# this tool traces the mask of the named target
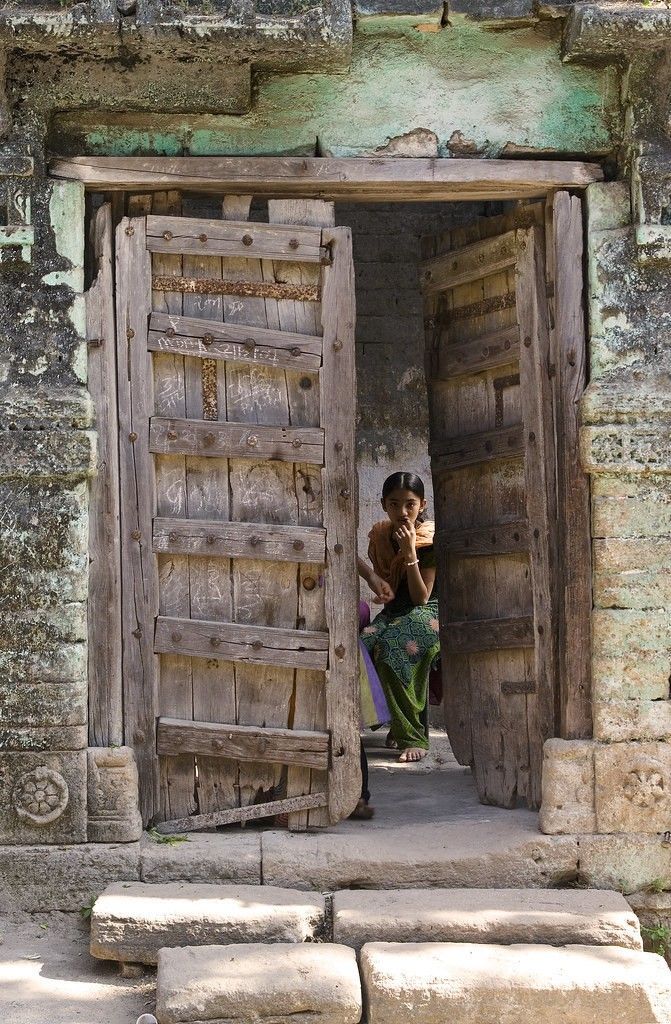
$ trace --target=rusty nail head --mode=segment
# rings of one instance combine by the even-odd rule
[[[337,554],[342,554],[344,549],[342,544],[340,543],[336,543],[334,547],[334,552]]]
[[[308,390],[312,388],[312,381],[310,377],[305,376],[300,379],[299,384],[300,388],[304,390]]]
[[[134,233],[134,228],[131,226],[127,226],[125,229],[125,234],[131,237]]]
[[[336,657],[340,659],[344,658],[345,654],[345,648],[342,644],[336,645],[335,651]]]
[[[216,438],[213,432],[209,432],[203,436],[203,446],[208,447],[214,444]]]
[[[222,739],[214,739],[212,742],[212,747],[216,750],[220,750],[224,748],[224,743]]]
[[[133,739],[136,744],[140,744],[144,742],[145,738],[145,734],[142,730],[138,729],[133,732]]]
[[[126,332],[127,339],[130,340],[134,338],[135,336],[135,332],[132,328],[128,328]]]
[[[507,350],[509,350],[511,346],[511,344],[509,340],[506,340],[504,343],[504,348]]]
[[[290,351],[292,356],[296,357],[301,355],[301,350],[299,347],[295,346]]]
[[[138,530],[133,530],[131,533],[131,538],[134,540],[139,541],[141,538],[141,532]]]
[[[338,452],[342,452],[344,448],[344,443],[341,441],[337,441],[334,446],[336,451]]]
[[[139,627],[133,631],[133,636],[137,638],[143,637],[142,636],[142,629],[143,628]]]
[[[316,581],[312,576],[307,576],[303,578],[302,582],[304,589],[310,591],[314,589],[316,585]]]
[[[250,542],[249,540],[250,545],[255,547],[256,546],[260,543],[260,539],[258,536],[254,535],[250,538]]]
[[[298,448],[302,447],[303,441],[299,438],[295,438],[292,442],[292,444],[294,448]]]
[[[205,243],[208,239],[208,238],[207,234],[203,233],[202,233],[198,236],[200,242]]]
[[[206,540],[206,544],[210,545],[214,544],[216,539],[213,535],[207,535]]]
[[[172,532],[169,532],[168,537],[169,541],[174,542],[177,540],[177,535],[174,531],[170,531]]]
[[[242,241],[243,245],[247,246],[251,246],[253,243],[253,238],[250,234],[246,234],[242,237]]]
[[[336,339],[333,344],[333,348],[336,352],[341,350],[343,347],[343,343],[340,339]]]
[[[167,438],[170,440],[175,440],[177,439],[177,435],[176,431],[172,430],[168,430],[167,433]]]
[[[169,327],[166,331],[166,336],[170,337],[174,337],[176,333],[174,328],[173,327]]]
[[[131,442],[135,442],[137,439],[138,435],[134,432],[130,432],[128,436]]]
[[[348,499],[350,496],[350,490],[347,488],[342,488],[340,492],[340,496],[345,499]]]
[[[213,344],[214,338],[211,334],[208,333],[203,336],[203,343],[205,346],[209,346]]]
[[[296,539],[293,543],[293,547],[295,550],[300,551],[304,549],[304,543],[302,540]]]
[[[170,241],[173,237],[173,235],[171,231],[167,230],[163,233],[163,237],[166,241]]]
[[[263,642],[259,639],[255,639],[252,643],[251,645],[253,649],[258,651],[259,650],[263,648]]]
[[[180,642],[182,638],[182,633],[177,631],[171,633],[171,640],[176,643]]]
[[[252,338],[246,338],[243,343],[244,348],[249,351],[253,351],[256,347],[256,341]]]
[[[535,433],[532,431],[530,431],[528,437],[530,442],[534,442],[535,440]]]
[[[255,447],[258,442],[258,437],[255,435],[249,435],[246,442],[249,447]]]
[[[531,337],[527,335],[524,339],[524,346],[528,348],[529,347],[531,346],[532,342]]]
[[[215,647],[220,645],[221,642],[219,637],[213,636],[211,637],[210,638],[210,642],[211,646]]]
[[[289,246],[292,250],[296,250],[299,246],[299,242],[297,239],[293,238],[289,241]]]

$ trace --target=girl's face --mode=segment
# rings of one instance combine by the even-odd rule
[[[392,491],[382,501],[382,506],[391,521],[395,526],[415,524],[418,516],[426,508],[427,502],[412,491],[398,488]]]

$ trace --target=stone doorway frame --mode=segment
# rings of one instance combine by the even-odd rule
[[[51,176],[92,192],[133,192],[172,189],[285,198],[292,197],[369,202],[475,201],[529,199],[546,200],[559,190],[581,191],[604,178],[600,166],[576,161],[509,160],[397,159],[248,158],[244,157],[154,158],[75,157],[52,160],[50,167]],[[569,782],[575,767],[573,755],[566,762],[567,751],[557,751],[552,760],[552,777],[555,785]],[[96,767],[106,748],[89,748],[89,763]],[[550,824],[544,831],[569,831]],[[552,741],[573,748],[575,743]]]

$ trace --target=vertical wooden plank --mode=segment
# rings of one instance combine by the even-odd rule
[[[188,816],[197,811],[195,761],[193,755],[186,754],[175,757],[160,757],[160,815],[163,820]],[[192,717],[192,659],[182,655],[162,654],[160,658],[159,711],[162,716],[188,719]],[[154,353],[153,360],[156,415],[186,417],[184,357],[165,353]],[[162,516],[187,517],[187,502],[185,457],[178,455],[158,455],[154,457],[157,493],[157,513]],[[189,618],[190,609],[188,561],[185,556],[167,554],[158,556],[160,614]],[[182,197],[178,191],[155,193],[151,209],[157,214],[181,215]],[[152,258],[153,272],[162,276],[182,276],[182,256],[155,253]],[[178,315],[182,314],[182,293],[176,292],[154,292],[152,300],[153,310]]]
[[[86,295],[86,316],[88,348],[88,385],[94,405],[98,440],[98,470],[90,485],[89,526],[89,584],[88,597],[89,649],[89,742],[92,747],[123,743],[121,592],[117,388],[116,349],[112,255],[112,212],[110,203],[99,207],[91,226],[91,244],[96,266],[96,277]]]
[[[233,664],[217,657],[214,650],[212,658],[192,660],[193,707],[191,717],[201,721],[231,723],[235,722],[235,686]],[[189,557],[189,582],[190,618],[198,620],[231,621],[232,612],[230,559],[214,557]],[[191,456],[186,458],[187,510],[190,519],[229,519],[229,460]],[[224,377],[224,367],[211,360],[185,358],[185,394],[187,419],[226,420],[226,405],[220,401],[222,389],[218,377]],[[199,813],[207,813],[232,807],[236,802],[237,767],[233,761],[197,756]],[[183,299],[183,315],[223,322],[223,298],[218,295],[184,294]],[[215,256],[183,255],[183,270],[186,277],[220,279],[222,271],[222,259]]]
[[[148,449],[149,422],[153,408],[153,389],[151,355],[147,349],[147,327],[151,306],[151,264],[147,250],[144,220],[123,218],[117,230],[117,310],[120,478],[121,496],[122,627],[124,640],[122,662],[124,701],[125,742],[135,750],[140,782],[140,808],[145,824],[152,820],[158,807],[158,779],[155,726],[157,711],[158,660],[153,651],[154,622],[158,609],[158,587],[155,558],[152,552],[152,520],[155,513],[155,490],[153,461]]]
[[[556,424],[558,471],[558,516],[560,535],[560,658],[559,662],[560,734],[565,739],[588,738],[592,736],[591,690],[591,650],[590,627],[592,599],[589,477],[582,471],[578,454],[579,404],[586,382],[586,347],[583,299],[583,229],[581,199],[559,191],[554,199],[554,228],[552,242],[555,267],[555,320],[553,361],[556,368]]]
[[[356,482],[354,405],[355,387],[355,301],[351,233],[348,228],[327,228],[322,231],[323,243],[331,248],[333,262],[323,270],[322,321],[324,344],[320,386],[321,420],[325,433],[325,463],[322,476],[327,555],[325,602],[329,636],[329,668],[326,681],[327,726],[331,734],[331,766],[329,774],[329,816],[332,824],[347,817],[355,807],[361,791],[359,742],[358,641],[358,584],[356,572]]]
[[[233,585],[233,614],[236,622],[295,628],[297,613],[297,573],[295,565],[264,562],[252,558],[234,560],[232,569]],[[298,520],[293,465],[265,460],[230,460],[230,518],[235,521],[293,524]],[[289,410],[286,377],[283,370],[246,363],[228,362],[226,366],[227,419],[236,422],[289,425]],[[237,724],[287,726],[292,712],[294,669],[240,663],[235,666]],[[286,771],[280,765],[241,763],[239,767],[239,799],[242,806],[272,799],[285,789]],[[224,318],[227,322],[279,327],[276,301],[224,297]],[[263,280],[266,276],[274,280],[272,266],[259,260],[223,259],[223,274],[226,279]],[[223,216],[228,219],[245,219],[243,197],[226,197]]]
[[[295,674],[292,728],[321,730],[326,728],[325,681],[323,673],[298,669]],[[298,566],[298,628],[327,629],[324,607],[323,567],[308,564]],[[290,421],[293,426],[320,426],[319,375],[286,371]],[[269,200],[268,205],[269,222],[282,224],[335,226],[335,204],[318,200]],[[304,464],[295,464],[295,484],[300,525],[322,525],[321,482],[317,468]],[[282,330],[314,335],[321,334],[320,310],[317,303],[282,300],[277,303],[279,324]],[[299,768],[289,768],[287,775],[287,797],[326,791],[327,779],[325,773]],[[308,285],[319,284],[321,271],[318,265],[285,263],[279,268],[284,282]],[[312,811],[299,811],[289,816],[289,828],[296,830],[327,823],[327,810],[320,808]]]
[[[545,275],[543,246],[539,227],[519,232],[520,257],[518,263],[517,307],[521,338],[520,367],[522,409],[525,432],[525,473],[530,543],[531,574],[534,606],[536,697],[537,721],[533,729],[531,793],[531,805],[539,806],[542,751],[544,741],[555,734],[555,700],[557,669],[556,567],[557,563],[554,428],[549,367],[550,361],[549,331],[545,295]]]

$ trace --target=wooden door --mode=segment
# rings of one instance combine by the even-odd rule
[[[526,213],[526,227],[513,226],[520,221],[499,219],[499,233],[476,242],[480,228],[456,230],[433,244],[434,255],[422,266],[427,316],[427,376],[429,381],[431,454],[435,493],[442,659],[447,730],[458,761],[472,765],[481,802],[512,808],[520,799],[533,807],[539,805],[543,742],[556,733],[557,669],[557,536],[556,473],[549,332],[543,233],[535,210]]]
[[[220,220],[179,216],[179,195],[165,193],[154,196],[151,215],[124,218],[117,230],[117,302],[122,579],[124,732],[138,759],[143,819],[172,832],[288,812],[292,828],[336,822],[350,813],[360,793],[358,719],[354,427],[354,297],[350,229],[333,227],[330,203],[269,202],[269,223],[249,222],[249,197],[225,198]]]

